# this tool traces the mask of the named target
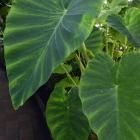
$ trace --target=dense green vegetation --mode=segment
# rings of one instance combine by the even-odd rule
[[[131,1],[125,0],[64,0],[14,0],[12,4],[2,2],[2,6],[0,13],[4,20],[11,6],[6,22],[6,29],[3,23],[2,34],[4,27],[4,55],[6,64],[7,74],[9,81],[9,89],[13,106],[16,109],[23,105],[40,87],[46,83],[53,74],[60,76],[64,74],[63,79],[56,83],[53,91],[47,103],[44,113],[54,140],[93,140],[93,133],[97,134],[99,140],[139,140],[140,138],[140,87],[140,54],[139,50],[140,46],[140,0],[135,0]]]

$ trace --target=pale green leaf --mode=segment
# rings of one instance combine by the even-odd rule
[[[66,73],[66,70],[67,70],[67,72],[71,72],[72,71],[72,66],[67,64],[61,64],[61,65],[59,65],[59,66],[55,68],[55,70],[53,71],[53,73],[62,74]],[[65,67],[65,69],[63,67]],[[64,65],[62,66],[62,65]],[[65,70],[65,69],[67,69]]]

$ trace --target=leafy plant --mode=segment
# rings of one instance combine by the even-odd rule
[[[140,28],[139,24],[140,18],[140,10],[138,4],[130,2],[126,0],[110,0],[106,1],[102,0],[36,0],[15,0],[13,4],[7,19],[6,29],[4,34],[6,67],[9,81],[9,88],[13,106],[16,109],[23,105],[38,89],[41,86],[47,82],[53,73],[62,74],[66,75],[63,80],[56,84],[47,104],[45,113],[46,119],[52,133],[53,140],[82,140],[93,139],[91,135],[94,131],[98,136],[99,140],[139,140],[140,136],[139,132],[140,126],[139,95],[140,97],[140,63],[139,65],[140,54],[139,50],[140,44]]]
[[[70,53],[77,49],[88,36],[92,28],[92,26],[100,10],[102,0],[98,0],[98,2],[91,0],[87,2],[82,0],[78,1],[74,1],[51,0],[42,0],[28,1],[19,0],[14,2],[7,21],[7,27],[5,31],[5,56],[6,60],[8,77],[10,82],[9,86],[12,99],[14,107],[17,108],[23,104],[36,90],[48,80],[51,74],[56,67],[57,66],[64,61],[64,59],[70,55]],[[26,67],[26,70],[23,69]]]
[[[49,107],[46,112],[48,120],[47,119],[48,124],[50,127],[54,139],[61,140],[67,139],[76,140],[85,140],[87,139],[90,132],[90,128],[86,117],[85,116],[82,111],[81,102],[78,95],[78,88],[74,87],[69,90],[71,91],[67,91],[64,87],[66,86],[66,82],[64,86],[60,85],[61,86],[57,85],[52,94],[48,102],[48,107]]]

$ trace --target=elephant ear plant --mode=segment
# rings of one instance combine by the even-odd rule
[[[94,132],[97,134],[99,140],[139,140],[140,138],[140,78],[140,54],[139,50],[140,44],[140,10],[136,3],[130,2],[126,0],[110,0],[106,1],[102,0],[14,0],[11,9],[7,18],[6,27],[4,35],[4,48],[6,65],[9,82],[9,89],[13,106],[16,109],[23,105],[39,88],[47,82],[52,74],[57,73],[58,75],[65,74],[64,78],[59,82],[55,84],[55,87],[47,103],[45,113],[46,119],[52,134],[53,140],[93,140],[91,133]]]

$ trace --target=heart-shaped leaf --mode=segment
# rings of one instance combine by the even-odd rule
[[[69,92],[65,90],[62,86],[60,87],[57,86],[54,90],[50,97],[47,105],[46,116],[47,121],[53,136],[54,140],[87,140],[90,132],[90,129],[87,118],[85,116],[82,111],[81,103],[80,99],[78,95],[78,89],[76,88],[72,88]]]
[[[5,56],[9,81],[9,87],[13,105],[16,109],[23,104],[36,90],[48,80],[51,74],[56,67],[68,57],[70,53],[77,49],[84,41],[90,33],[95,19],[98,15],[102,6],[103,0],[87,0],[89,1],[81,0],[20,0],[15,0],[11,9],[7,22],[5,34]]]
[[[115,63],[108,55],[104,54],[99,55],[89,63],[87,68],[85,72],[82,76],[80,87],[80,97],[82,101],[83,107],[84,112],[88,118],[91,128],[98,134],[99,140],[139,140],[140,136],[139,129],[140,131],[140,108],[139,110],[140,102],[140,53],[130,53],[122,57],[122,59],[119,63]]]

